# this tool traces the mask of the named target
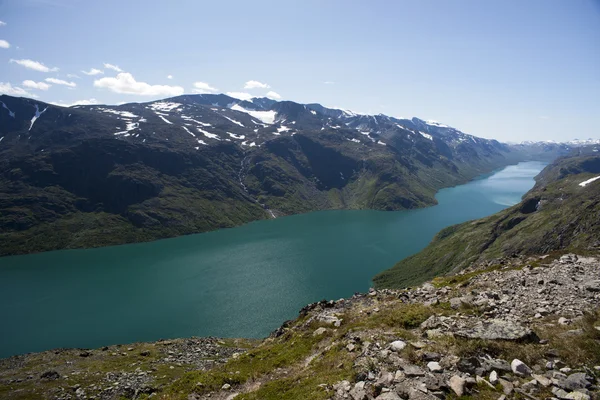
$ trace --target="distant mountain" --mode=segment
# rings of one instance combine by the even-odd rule
[[[477,175],[520,160],[543,157],[552,158],[566,150],[564,145],[526,145],[512,146],[466,134],[448,126],[415,118],[408,120],[381,115],[365,115],[308,104],[259,98],[245,101],[221,95],[186,95],[145,103],[59,107],[31,99],[0,96],[0,254],[15,254],[63,248],[89,247],[149,240],[234,226],[259,219],[325,209],[361,209],[398,210],[435,204],[434,194],[441,188],[466,182]]]
[[[524,197],[521,203],[489,217],[449,227],[439,232],[430,244],[422,251],[397,263],[394,267],[377,275],[374,280],[377,287],[403,287],[420,283],[435,276],[446,273],[455,273],[474,263],[488,262],[493,266],[496,259],[518,255],[544,255],[555,251],[587,253],[591,250],[600,248],[600,154],[592,146],[573,150],[569,156],[560,158],[545,168],[536,178],[536,185]]]

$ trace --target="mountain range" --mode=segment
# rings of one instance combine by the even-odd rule
[[[400,119],[384,115],[364,115],[314,104],[304,104],[260,98],[245,101],[222,95],[184,95],[146,103],[61,107],[26,98],[0,96],[0,256],[65,248],[91,247],[151,240],[239,225],[250,221],[324,209],[356,209],[401,210],[436,204],[435,193],[441,188],[463,183],[478,175],[518,161],[533,159],[551,159],[570,150],[568,144],[542,143],[511,145],[470,135],[440,123],[418,119]]]

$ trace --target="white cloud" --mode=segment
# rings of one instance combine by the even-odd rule
[[[75,87],[77,86],[75,82],[70,82],[63,80],[55,78],[46,78],[45,81],[51,83],[59,85],[62,85],[70,87]]]
[[[193,91],[194,93],[207,94],[214,93],[218,91],[219,90],[211,86],[207,83],[198,81],[193,84],[194,88]]]
[[[266,95],[266,97],[273,99],[281,99],[281,95],[273,91],[269,91]]]
[[[184,93],[184,89],[179,86],[157,85],[153,85],[143,82],[139,82],[129,73],[123,72],[114,77],[106,77],[94,81],[94,86],[100,88],[105,88],[117,93],[147,96],[158,96],[162,95],[171,96],[176,96]]]
[[[6,48],[4,49],[10,48],[10,43],[5,40],[0,40],[0,48]]]
[[[86,72],[87,71],[80,71],[83,73],[90,76],[93,76],[105,73],[101,70],[95,68],[91,68],[90,70]]]
[[[243,92],[227,92],[226,94],[231,97],[236,98],[242,100],[249,100],[253,98],[254,96],[251,95],[251,94]]]
[[[173,79],[173,76],[172,75],[168,75],[167,78],[167,79],[171,79],[169,80]]]
[[[332,81],[324,81],[326,82],[322,82],[327,85],[332,85],[336,83]]]
[[[50,68],[39,62],[27,59],[16,60],[11,58],[9,62],[18,64],[25,67],[26,68],[34,70],[41,72],[53,72],[58,71],[58,68]]]
[[[9,83],[0,82],[0,94],[4,94],[8,95],[17,96],[28,97],[37,98],[38,96],[28,92],[25,90],[19,87],[14,87]]]
[[[0,26],[4,26],[7,24],[5,22],[1,21],[0,22]]]
[[[123,70],[119,67],[115,65],[107,63],[104,63],[104,68],[113,70],[119,72],[123,72]]]
[[[255,89],[259,88],[266,89],[271,87],[268,84],[262,83],[258,81],[252,80],[245,82],[244,90],[245,89]]]
[[[43,82],[36,82],[32,80],[26,80],[22,82],[22,85],[28,88],[37,89],[46,91],[52,86],[48,84]]]
[[[51,104],[64,107],[69,107],[77,105],[90,105],[99,104],[98,100],[94,98],[90,98],[90,99],[77,100],[71,103],[66,103],[61,100],[57,102],[50,102],[50,105]]]
[[[66,76],[69,78],[79,78],[77,79],[81,78],[77,75],[75,74],[67,74]]]

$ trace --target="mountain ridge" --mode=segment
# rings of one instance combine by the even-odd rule
[[[475,137],[446,126],[428,124],[419,119],[401,120],[383,115],[367,116],[287,101],[257,99],[256,103],[235,99],[226,95],[183,95],[162,100],[113,106],[99,105],[81,105],[63,108],[28,99],[0,95],[0,180],[4,189],[0,193],[0,254],[5,255],[65,248],[90,247],[150,240],[236,226],[254,220],[325,209],[360,209],[399,210],[436,204],[435,192],[441,188],[466,182],[478,175],[521,160],[540,157],[552,158],[567,150],[563,145],[549,145],[543,148],[514,147],[494,141]]]

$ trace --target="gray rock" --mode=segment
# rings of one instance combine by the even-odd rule
[[[402,400],[402,398],[397,394],[393,392],[385,392],[387,393],[383,393],[376,397],[376,400]]]
[[[450,378],[448,384],[455,394],[460,397],[461,396],[465,393],[465,389],[466,381],[458,375],[455,375]]]
[[[443,369],[438,362],[432,361],[427,364],[428,369],[432,372],[442,372],[443,370]]]
[[[482,366],[484,367],[486,371],[492,371],[492,370],[504,372],[511,372],[512,370],[510,365],[507,361],[500,359],[487,359],[482,362]]]
[[[461,358],[458,362],[456,366],[459,371],[464,372],[471,374],[474,374],[476,369],[481,366],[480,362],[479,361],[476,357],[471,357],[469,358]]]
[[[499,379],[499,383],[502,385],[504,394],[508,396],[509,395],[514,391],[514,384],[504,379]]]
[[[496,340],[506,340],[524,342],[539,342],[539,337],[530,329],[517,324],[502,320],[487,320],[485,321],[479,321],[471,327],[454,332],[455,336],[471,339]]]
[[[591,280],[593,281],[588,281],[585,285],[585,290],[593,292],[600,292],[600,280]]]
[[[590,400],[591,398],[589,395],[581,392],[576,391],[574,392],[569,393],[563,398],[567,399],[572,400]]]
[[[515,359],[511,362],[511,366],[512,372],[519,376],[527,376],[531,375],[532,371],[526,364],[521,361],[517,359]]]
[[[404,374],[408,377],[412,377],[423,376],[425,375],[425,372],[419,367],[415,365],[405,365],[407,366],[403,366],[403,370]]]
[[[313,332],[313,336],[319,336],[324,334],[327,330],[326,328],[322,327],[320,327]]]
[[[579,389],[584,389],[590,386],[592,384],[588,381],[585,373],[575,373],[570,375],[566,379],[558,381],[558,386],[564,389],[569,391],[573,391]]]
[[[534,374],[532,374],[532,377],[541,385],[545,387],[550,387],[548,386],[552,385],[552,381],[548,378],[542,375]]]
[[[362,381],[361,382],[357,382],[354,387],[350,392],[350,397],[354,400],[366,400],[367,398],[365,387],[365,383],[366,382]]]
[[[558,398],[561,399],[566,399],[568,395],[568,392],[567,392],[563,389],[557,387],[553,387],[552,390],[552,394]]]
[[[231,389],[231,385],[227,383],[226,383],[220,388],[223,390],[229,390]]]
[[[499,381],[498,379],[498,375],[496,371],[495,370],[491,372],[489,377],[489,381],[493,386],[497,385]]]
[[[397,340],[390,343],[390,348],[393,352],[394,351],[398,352],[402,350],[407,346],[406,342],[405,342],[401,340]]]

